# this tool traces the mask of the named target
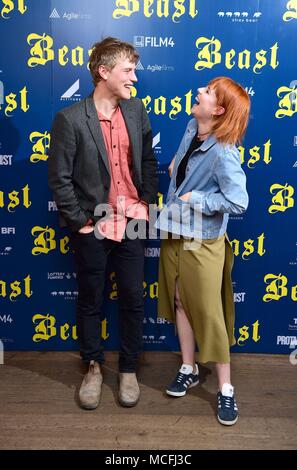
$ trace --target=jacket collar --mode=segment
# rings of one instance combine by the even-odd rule
[[[88,117],[88,125],[99,152],[102,158],[108,172],[110,173],[108,157],[107,155],[103,137],[99,120],[93,97],[93,93],[91,93],[86,99],[85,103],[86,113]],[[135,155],[137,154],[136,147],[136,141],[135,137],[139,131],[138,124],[135,114],[135,110],[130,100],[123,100],[119,103],[126,125],[129,136],[132,149],[132,153],[133,163],[137,164]]]
[[[218,142],[214,134],[211,134],[202,144],[199,148],[200,151],[204,152],[208,150],[214,145]],[[191,141],[198,130],[198,124],[195,118],[189,122],[188,129],[188,131]]]

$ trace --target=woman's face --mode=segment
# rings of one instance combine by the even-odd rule
[[[191,111],[194,117],[198,119],[204,120],[211,120],[213,115],[217,113],[217,99],[214,88],[207,85],[206,87],[202,87],[197,90],[196,102],[193,106]]]

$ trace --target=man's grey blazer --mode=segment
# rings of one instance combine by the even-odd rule
[[[80,102],[58,112],[54,120],[51,132],[51,140],[48,163],[49,179],[49,185],[53,193],[60,215],[60,226],[68,225],[71,231],[76,231],[86,224],[87,220],[91,217],[95,221],[99,219],[94,216],[94,208],[100,203],[107,203],[110,185],[110,172],[108,159],[100,124],[92,95]],[[132,180],[138,192],[139,198],[149,204],[155,202],[156,198],[158,181],[156,171],[157,165],[152,148],[152,132],[148,117],[142,101],[137,98],[120,101],[121,110],[128,130],[132,151]]]

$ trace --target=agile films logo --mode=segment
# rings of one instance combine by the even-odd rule
[[[60,14],[58,10],[54,8],[51,13],[49,17],[50,19],[55,20],[59,20],[59,19],[71,21],[72,20],[89,20],[92,18],[91,14],[87,14],[79,12],[65,12]]]

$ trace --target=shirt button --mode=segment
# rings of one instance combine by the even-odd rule
[[[116,148],[116,145],[113,145],[113,148]]]
[[[115,163],[115,166],[118,166],[118,163]]]
[[[120,184],[119,180],[117,183],[118,184]]]

